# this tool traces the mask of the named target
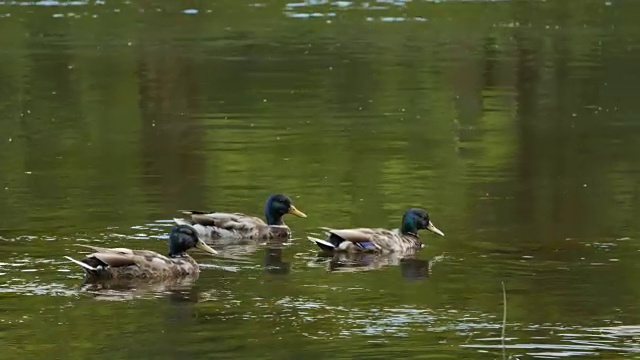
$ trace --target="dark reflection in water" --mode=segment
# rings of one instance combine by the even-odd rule
[[[290,269],[291,265],[289,262],[283,261],[282,257],[283,249],[281,248],[266,247],[264,254],[264,261],[265,271],[271,274],[278,275],[286,275],[290,273]]]
[[[110,2],[0,2],[0,298],[0,328],[5,358],[48,358],[57,353],[69,358],[246,358],[407,357],[502,359],[502,281],[509,294],[505,356],[515,358],[635,358],[637,351],[640,235],[640,154],[637,89],[640,34],[637,19],[640,3],[635,0],[529,1],[240,2],[206,4]],[[284,244],[218,242],[219,257],[194,256],[203,265],[200,277],[192,284],[82,286],[82,273],[64,260],[78,242],[166,251],[166,234],[177,209],[196,208],[261,215],[265,197],[274,192],[288,193],[310,217],[290,221],[295,239]],[[445,240],[426,237],[427,247],[410,256],[317,257],[305,235],[320,227],[396,227],[401,213],[409,206],[426,207],[436,224],[447,231]]]
[[[433,263],[429,261],[417,259],[401,259],[400,262],[400,268],[402,272],[403,277],[408,280],[416,280],[425,279],[429,277]]]
[[[176,299],[187,294],[190,299],[193,294],[189,291],[196,283],[199,276],[195,275],[177,279],[171,279],[163,281],[151,281],[147,279],[123,279],[101,280],[86,279],[79,288],[80,291],[87,292],[95,296],[96,299],[117,300],[129,300],[137,297],[141,297],[158,295],[172,297]]]
[[[326,263],[327,270],[333,272],[348,272],[378,270],[386,266],[399,266],[403,278],[407,280],[417,280],[429,278],[433,264],[441,260],[443,256],[437,256],[430,260],[424,260],[413,257],[417,254],[407,254],[395,253],[383,254],[361,253],[338,253],[331,255],[319,251],[315,263]]]

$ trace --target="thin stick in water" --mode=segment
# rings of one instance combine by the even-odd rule
[[[504,281],[502,281],[503,303],[503,317],[502,330],[502,334],[501,339],[502,343],[503,359],[505,358],[505,333],[506,329],[507,307],[507,301],[506,292],[505,288]]]

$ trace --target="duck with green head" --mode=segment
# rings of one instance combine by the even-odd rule
[[[291,214],[303,218],[308,217],[304,213],[296,208],[288,196],[280,194],[274,194],[267,199],[264,216],[265,220],[252,216],[239,213],[210,212],[186,210],[180,210],[183,214],[190,215],[191,220],[177,219],[173,220],[179,224],[190,224],[194,226],[202,237],[206,239],[251,239],[258,240],[281,239],[288,239],[291,235],[291,230],[283,221],[284,215]]]
[[[190,225],[177,225],[172,228],[169,237],[169,250],[167,256],[148,250],[134,250],[126,248],[107,248],[78,244],[94,251],[79,261],[67,256],[65,258],[82,267],[85,272],[86,278],[93,280],[129,279],[151,279],[168,280],[199,274],[199,265],[186,251],[194,247],[211,254],[217,254],[217,251],[208,246],[198,235],[197,229]]]
[[[400,228],[392,230],[377,228],[329,229],[331,228],[323,228],[327,234],[327,239],[320,239],[312,237],[307,237],[325,252],[371,252],[378,253],[407,252],[419,249],[423,246],[417,232],[423,228],[441,236],[445,236],[443,232],[436,228],[430,220],[429,216],[425,210],[416,208],[412,208],[407,210],[403,216]]]

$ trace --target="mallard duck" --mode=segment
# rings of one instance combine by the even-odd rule
[[[85,272],[87,278],[99,280],[118,279],[171,279],[193,275],[199,273],[199,267],[197,262],[185,252],[194,247],[198,248],[210,254],[217,254],[217,251],[208,246],[198,237],[196,229],[189,225],[177,225],[172,228],[169,237],[169,251],[167,256],[148,250],[134,250],[126,248],[107,248],[85,245],[80,245],[95,251],[79,261],[68,256],[64,257],[82,267]]]
[[[425,229],[444,237],[443,232],[436,228],[430,220],[429,216],[425,210],[421,209],[408,209],[403,216],[400,229],[390,230],[379,228],[329,229],[331,228],[323,228],[327,233],[327,238],[324,240],[308,236],[308,239],[316,244],[323,250],[329,252],[373,252],[378,253],[405,252],[421,248],[423,245],[418,235],[419,229]]]
[[[291,199],[287,196],[280,194],[275,194],[270,196],[267,200],[265,208],[265,216],[266,222],[259,218],[239,213],[206,212],[202,211],[184,210],[180,210],[181,213],[191,216],[191,221],[176,218],[174,221],[179,224],[191,224],[197,229],[201,237],[208,239],[258,239],[262,240],[275,239],[286,239],[290,237],[291,232],[288,226],[286,226],[282,219],[284,215],[289,214],[295,215],[302,218],[308,217],[293,205]]]

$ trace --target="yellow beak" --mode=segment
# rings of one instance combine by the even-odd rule
[[[429,221],[429,223],[427,227],[427,230],[431,231],[436,234],[444,237],[445,236],[443,232],[438,229],[433,225],[431,221]]]
[[[302,218],[306,218],[307,216],[307,215],[299,210],[293,205],[291,205],[289,209],[288,213]]]
[[[217,251],[210,247],[206,244],[200,239],[199,238],[197,244],[196,242],[196,247],[206,252],[214,255],[219,253]]]

